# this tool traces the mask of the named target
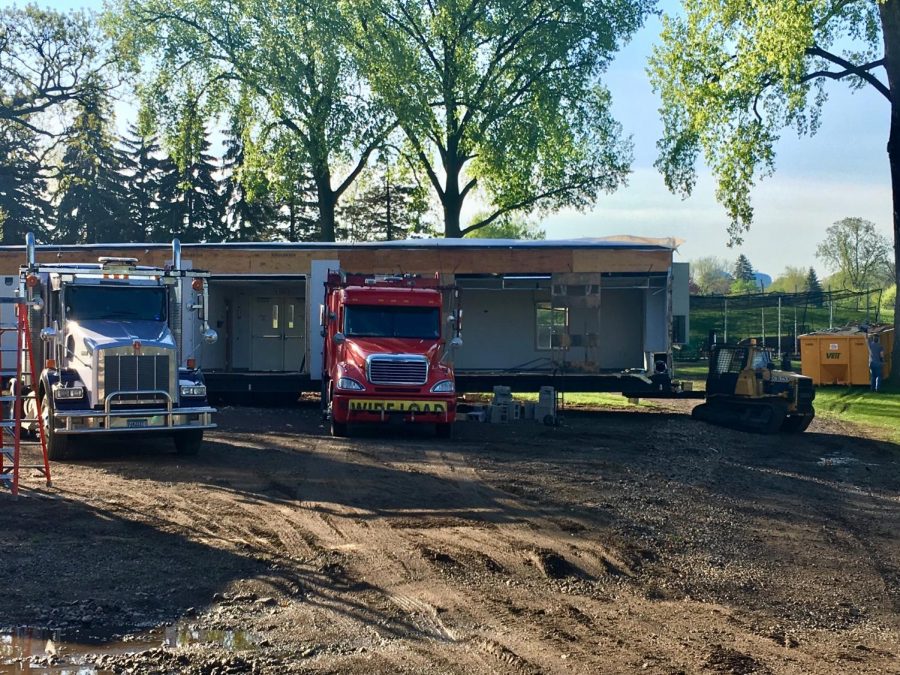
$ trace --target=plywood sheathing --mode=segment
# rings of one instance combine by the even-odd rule
[[[434,248],[326,248],[302,250],[244,249],[232,247],[215,248],[211,247],[195,248],[184,244],[182,251],[183,259],[190,260],[194,269],[208,270],[214,274],[308,274],[313,259],[339,259],[343,268],[348,271],[381,273],[504,274],[605,272],[610,273],[633,273],[666,272],[671,266],[672,252],[664,249],[570,248]],[[163,267],[171,258],[171,248],[125,249],[110,247],[58,251],[38,248],[37,261],[47,263],[95,263],[100,256],[122,256],[139,258],[139,264]],[[0,274],[13,276],[24,262],[24,250],[0,251]]]

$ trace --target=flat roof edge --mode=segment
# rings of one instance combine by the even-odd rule
[[[606,239],[525,240],[455,239],[424,239],[376,242],[258,242],[188,243],[181,243],[182,250],[200,249],[269,250],[317,250],[396,249],[431,250],[450,249],[474,250],[483,249],[612,249],[623,250],[674,251],[680,242],[672,239],[629,241]],[[36,250],[44,252],[66,252],[84,250],[120,249],[125,250],[160,250],[170,248],[171,242],[137,243],[110,243],[87,244],[38,244]],[[24,245],[0,245],[0,252],[25,251]]]

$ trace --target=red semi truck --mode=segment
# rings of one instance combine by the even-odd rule
[[[449,357],[462,343],[459,333],[460,312],[456,308],[448,319],[453,336],[442,336],[444,290],[438,279],[408,275],[398,276],[361,275],[329,271],[321,320],[324,339],[322,390],[323,414],[330,420],[332,436],[345,436],[350,424],[398,421],[420,424],[434,424],[438,436],[451,437],[456,410],[456,393],[453,369]],[[459,297],[454,289],[452,297]]]

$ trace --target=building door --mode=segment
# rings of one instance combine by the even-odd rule
[[[305,352],[304,304],[302,299],[294,296],[255,297],[253,302],[252,325],[251,369],[257,371],[293,372],[301,370]]]

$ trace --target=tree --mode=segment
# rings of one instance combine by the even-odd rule
[[[0,232],[0,242],[4,245],[24,243],[26,233],[33,232],[42,239],[48,235],[46,224],[50,215],[50,206],[45,197],[47,182],[41,176],[41,167],[34,157],[31,150],[38,142],[36,134],[25,126],[0,126]]]
[[[708,256],[691,261],[690,265],[691,275],[698,287],[701,295],[722,295],[728,293],[733,279],[729,271],[727,262],[712,256]]]
[[[597,81],[618,47],[636,31],[653,2],[649,0],[609,0],[523,2],[510,0],[346,0],[344,4],[355,23],[355,55],[369,83],[396,117],[442,205],[445,237],[459,237],[486,226],[508,213],[537,209],[548,211],[565,207],[584,208],[594,203],[601,192],[614,190],[624,181],[630,161],[630,144],[620,140],[620,126],[612,119],[609,94]],[[460,221],[464,200],[477,190],[491,207],[487,216],[463,228]]]
[[[211,110],[229,112],[249,97],[262,134],[267,134],[276,127],[291,134],[302,153],[299,157],[313,181],[317,197],[319,239],[335,241],[335,207],[365,166],[372,151],[381,144],[391,127],[360,81],[343,45],[347,27],[335,0],[319,0],[315,3],[290,0],[223,0],[219,2],[196,2],[192,0],[120,0],[107,21],[121,54],[129,58],[135,73],[141,70],[145,57],[156,58],[153,78],[143,89],[147,101],[155,102],[162,119],[175,120],[173,108],[167,104],[174,93],[190,88],[203,95]],[[340,165],[348,165],[341,178],[335,178]],[[265,137],[255,147],[267,147]]]
[[[62,243],[94,243],[114,241],[125,242],[139,240],[139,235],[129,217],[127,199],[121,178],[122,158],[114,146],[114,140],[110,130],[111,124],[109,103],[102,87],[97,86],[78,103],[79,110],[68,133],[59,170],[60,178],[56,193],[57,211],[53,238]]]
[[[846,0],[745,2],[741,0],[683,0],[684,14],[664,16],[662,42],[654,51],[649,68],[653,85],[662,97],[661,112],[665,127],[657,163],[671,191],[689,195],[696,183],[696,163],[701,154],[717,180],[717,196],[731,218],[730,241],[738,243],[754,217],[749,195],[756,180],[774,171],[774,147],[783,128],[792,127],[802,134],[816,132],[828,81],[841,80],[856,88],[871,86],[888,101],[892,125],[887,145],[892,181],[894,258],[900,258],[900,98],[894,94],[900,84],[900,0]],[[894,345],[892,376],[900,380],[900,339]],[[894,313],[895,329],[900,334],[900,305]],[[877,76],[882,68],[888,82]]]
[[[728,292],[733,295],[758,293],[760,291],[760,287],[754,279],[740,279],[736,278],[732,282]]]
[[[89,103],[95,96],[95,90],[100,82],[97,75],[109,69],[100,48],[102,41],[91,18],[81,13],[63,14],[29,5],[23,8],[10,7],[0,10],[0,126],[7,129],[12,126],[26,129],[36,136],[55,137],[64,132],[65,127],[40,123],[41,117],[51,113],[60,113],[72,102]]]
[[[225,238],[229,241],[248,241],[271,238],[277,225],[278,217],[278,207],[274,199],[269,182],[264,173],[247,164],[245,146],[245,128],[239,118],[235,118],[225,140],[225,153],[223,159],[223,167],[226,173],[223,190],[223,203],[225,207]]]
[[[733,273],[732,275],[736,281],[751,282],[756,282],[753,268],[748,258],[744,254],[740,254],[735,264]]]
[[[546,232],[537,225],[528,221],[521,217],[513,214],[507,214],[491,223],[477,230],[472,231],[465,237],[491,239],[534,240],[542,240],[546,238]],[[473,223],[485,218],[485,214],[478,214],[472,218]]]
[[[181,106],[181,117],[173,138],[167,139],[167,143],[172,149],[170,161],[164,163],[160,187],[162,215],[160,231],[157,235],[157,239],[177,237],[186,242],[220,241],[224,240],[224,207],[216,174],[217,168],[215,160],[209,153],[209,143],[206,122],[194,96],[189,90]]]
[[[851,290],[862,291],[875,287],[888,260],[890,245],[885,237],[875,229],[875,223],[859,218],[846,218],[835,223],[826,230],[826,237],[817,248],[817,257],[823,260],[828,268],[838,273],[844,285]]]
[[[340,212],[339,219],[350,241],[377,240],[394,240],[416,237],[434,236],[435,231],[429,217],[428,187],[422,185],[407,165],[404,158],[396,158],[382,151],[377,159],[358,181],[356,192]]]
[[[808,270],[799,267],[787,266],[781,274],[775,280],[768,289],[770,292],[787,293],[796,293],[805,292],[808,288],[807,284]]]
[[[123,158],[125,172],[122,178],[126,193],[126,198],[129,221],[134,225],[135,237],[134,241],[153,241],[154,234],[160,229],[159,219],[161,214],[159,203],[162,176],[164,161],[160,156],[161,152],[157,136],[144,124],[130,124],[127,136],[120,141],[124,147]]]
[[[810,266],[806,279],[806,291],[808,291],[810,303],[816,306],[822,306],[824,293],[820,282],[814,268]]]

